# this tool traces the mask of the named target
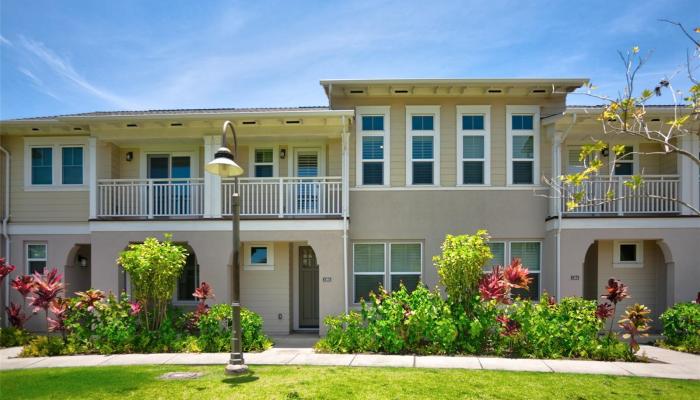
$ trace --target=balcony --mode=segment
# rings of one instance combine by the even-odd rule
[[[680,204],[672,199],[678,199],[680,195],[679,191],[680,175],[645,175],[643,184],[635,190],[625,185],[625,181],[629,180],[630,176],[600,176],[592,178],[579,187],[567,186],[563,188],[563,196],[566,200],[571,195],[585,190],[588,201],[573,210],[566,210],[565,200],[562,204],[562,212],[564,216],[631,216],[654,215],[672,215],[681,213]],[[609,193],[613,193],[612,201],[605,201]]]
[[[182,179],[102,179],[97,181],[97,218],[107,219],[198,218],[205,218],[205,183],[203,178],[184,178]],[[338,177],[282,177],[278,178],[239,178],[240,211],[242,217],[257,218],[287,218],[300,217],[321,218],[342,216],[342,179]],[[221,185],[222,215],[231,215],[231,196],[234,190],[234,180],[224,180]]]

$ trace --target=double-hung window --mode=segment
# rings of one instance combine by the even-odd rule
[[[384,287],[387,291],[397,290],[403,285],[409,291],[413,291],[421,280],[423,259],[423,251],[422,242],[373,242],[371,243],[355,243],[353,247],[353,266],[354,284],[353,303],[359,303],[361,299],[369,300],[369,292],[378,293],[379,288]]]
[[[439,141],[440,133],[440,106],[406,106],[406,113],[407,138],[406,147],[407,158],[406,173],[407,185],[440,185],[440,163],[439,159],[440,149]]]
[[[63,137],[45,138],[31,137],[25,139],[24,165],[25,169],[24,177],[25,181],[25,190],[87,190],[86,146],[87,138],[81,137]]]
[[[619,176],[625,176],[634,175],[635,167],[635,163],[634,146],[628,145],[624,145],[624,152],[619,156],[616,159],[614,167],[614,175]],[[614,155],[611,154],[611,159]]]
[[[26,269],[28,274],[33,274],[36,272],[42,273],[47,266],[47,245],[44,243],[28,243],[26,246]]]
[[[493,258],[487,262],[483,269],[484,272],[487,273],[492,271],[493,267],[498,266],[504,266],[506,263],[506,243],[504,242],[490,241],[488,245],[493,256]]]
[[[539,125],[540,115],[538,106],[507,106],[507,146],[508,164],[507,168],[509,185],[531,185],[539,183]]]
[[[529,270],[529,276],[532,280],[528,290],[522,289],[513,289],[512,295],[534,300],[539,300],[540,277],[541,265],[541,242],[529,241],[510,241],[510,260],[518,257],[521,261],[523,266]]]
[[[274,177],[274,148],[256,148],[254,151],[254,171],[255,177]]]
[[[357,107],[357,154],[358,160],[356,173],[358,186],[389,186],[389,107]]]
[[[490,185],[490,106],[457,106],[457,158],[458,162],[457,171],[458,185]]]

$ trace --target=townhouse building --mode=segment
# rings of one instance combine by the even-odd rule
[[[566,95],[586,83],[586,79],[402,79],[398,80],[321,80],[328,106],[287,108],[166,110],[101,112],[3,121],[0,125],[3,171],[3,253],[23,274],[56,265],[65,275],[68,294],[92,287],[116,293],[129,290],[129,278],[114,261],[129,244],[170,232],[190,253],[173,302],[185,308],[194,305],[193,288],[203,280],[213,285],[218,303],[231,299],[231,197],[235,183],[204,172],[219,145],[222,122],[232,120],[238,135],[236,159],[246,172],[238,181],[241,204],[241,293],[243,305],[261,314],[268,332],[280,334],[304,330],[324,332],[323,317],[358,307],[359,300],[381,285],[390,290],[402,283],[411,289],[420,281],[433,288],[439,280],[431,258],[439,253],[444,235],[489,230],[495,265],[519,256],[532,273],[533,286],[519,294],[538,300],[543,294],[597,298],[610,275],[629,283],[634,301],[643,302],[657,314],[676,302],[692,299],[700,288],[700,218],[678,201],[632,197],[569,211],[541,179],[580,169],[579,147],[597,137],[642,152],[661,150],[658,144],[629,137],[604,136],[596,107],[566,107]],[[613,186],[618,193],[624,194],[623,176],[644,173],[646,194],[677,198],[697,209],[700,204],[698,167],[684,156],[637,154],[619,161],[610,175],[597,177],[587,184],[592,192]],[[699,151],[697,122],[691,135],[680,138],[678,145],[696,155]],[[663,124],[674,116],[669,107],[650,107],[652,123]],[[3,302],[18,300],[4,288]]]

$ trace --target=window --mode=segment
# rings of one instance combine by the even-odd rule
[[[614,248],[613,253],[614,258],[613,263],[615,268],[641,268],[643,265],[643,241],[614,241],[613,244]]]
[[[407,185],[439,185],[439,111],[439,106],[406,106],[406,112],[407,140],[406,144],[407,162],[406,169]]]
[[[31,185],[51,185],[53,180],[53,174],[52,170],[53,160],[52,162],[53,150],[51,147],[33,147],[31,150]]]
[[[634,166],[635,164],[634,153],[634,146],[624,146],[624,153],[616,159],[616,162],[614,168],[614,175],[620,176],[621,175],[633,175],[635,170]],[[611,158],[615,155],[610,155]]]
[[[416,288],[421,279],[422,273],[423,256],[422,243],[414,242],[392,242],[388,243],[379,242],[375,243],[355,243],[353,247],[354,303],[359,303],[361,299],[369,299],[369,292],[378,293],[380,285],[389,291],[398,289],[402,283],[410,292]]]
[[[573,174],[582,172],[586,167],[590,166],[591,162],[594,158],[594,154],[589,154],[584,160],[580,160],[581,146],[573,145],[575,146],[567,146],[567,161],[566,174]]]
[[[26,259],[27,263],[26,268],[28,274],[32,274],[36,272],[42,273],[47,266],[47,244],[28,243],[26,247]]]
[[[489,242],[488,245],[492,253],[493,257],[483,268],[483,272],[491,272],[494,266],[505,266],[506,262],[505,242]]]
[[[255,177],[274,177],[274,149],[270,148],[265,148],[263,149],[255,149],[254,156],[254,171]]]
[[[244,270],[274,270],[274,248],[272,243],[246,243],[244,246],[244,251],[245,261]]]
[[[512,292],[513,295],[528,299],[539,300],[540,275],[541,265],[541,242],[510,242],[510,260],[517,258],[521,260],[523,267],[528,268],[532,281],[528,290],[522,289],[514,289]]]
[[[62,147],[62,184],[76,184],[78,185],[83,184],[83,147]]]
[[[359,303],[361,299],[369,299],[369,293],[372,292],[378,293],[379,287],[385,286],[384,282],[385,270],[385,243],[372,243],[362,244],[358,243],[354,244],[353,259],[354,287],[354,302]]]
[[[457,177],[459,185],[490,185],[490,106],[457,106],[457,124],[458,128],[457,141]]]
[[[188,249],[189,254],[188,254],[184,268],[178,280],[176,300],[182,302],[192,302],[196,301],[193,294],[199,283],[199,265],[197,264],[195,256],[191,249]]]
[[[422,247],[420,243],[391,243],[390,248],[391,255],[390,258],[391,263],[390,266],[391,290],[397,290],[402,282],[409,291],[415,290],[421,278],[422,264]]]
[[[24,142],[24,191],[77,191],[88,190],[87,184],[87,167],[86,148],[88,141],[88,137],[25,137]]]
[[[389,107],[358,107],[357,140],[357,150],[358,158],[356,174],[357,176],[357,185],[366,186],[378,186],[389,185],[389,131],[388,127]]]
[[[507,130],[508,140],[507,144],[508,162],[508,180],[509,184],[517,185],[528,184],[536,184],[539,174],[539,106],[507,106]]]

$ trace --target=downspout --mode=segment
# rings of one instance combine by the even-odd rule
[[[343,194],[342,198],[343,228],[343,277],[344,299],[344,311],[346,315],[348,312],[348,281],[347,277],[348,273],[348,216],[349,206],[348,208],[349,196],[349,141],[346,121],[346,117],[342,115],[342,123],[343,127],[342,138],[343,159],[342,182],[342,186]]]
[[[5,162],[5,192],[4,211],[2,223],[2,232],[5,244],[5,251],[4,253],[7,264],[11,264],[10,257],[10,237],[8,231],[8,224],[10,213],[10,153],[5,148],[0,145],[0,151],[4,154]],[[9,276],[5,281],[4,306],[9,307]],[[8,322],[6,312],[5,315],[5,325]]]
[[[561,298],[561,281],[560,277],[561,273],[560,263],[561,259],[561,240],[560,240],[562,224],[562,200],[560,196],[557,206],[557,222],[558,220],[556,239],[556,274],[557,278],[556,283],[556,296],[558,302]],[[572,116],[572,121],[560,139],[560,148],[558,154],[556,167],[560,172],[557,178],[558,180],[561,175],[562,144],[575,124],[577,119],[577,114],[573,113]]]

